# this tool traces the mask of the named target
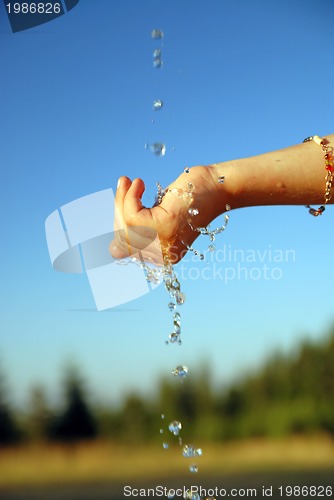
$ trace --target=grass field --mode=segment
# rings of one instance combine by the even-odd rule
[[[154,481],[158,479],[185,476],[208,478],[216,476],[274,471],[313,470],[333,470],[333,484],[334,482],[334,442],[327,436],[315,436],[307,438],[298,437],[282,440],[256,440],[215,445],[211,444],[203,445],[203,456],[195,460],[199,467],[199,473],[195,475],[189,474],[188,467],[193,460],[183,458],[180,447],[163,450],[158,444],[147,447],[141,445],[125,446],[104,442],[85,443],[67,447],[63,445],[34,445],[0,450],[0,488],[8,490],[17,487],[43,487],[51,485],[106,483],[121,484],[127,481]]]

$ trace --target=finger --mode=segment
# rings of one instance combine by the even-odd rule
[[[113,258],[118,259],[128,257],[128,252],[121,248],[118,243],[116,238],[110,243],[109,247],[109,251]]]
[[[123,176],[119,178],[115,198],[115,204],[114,229],[117,230],[124,228],[124,202],[125,196],[131,185],[131,181],[127,176]]]
[[[124,199],[127,192],[131,185],[131,179],[125,176],[119,177],[114,203],[115,208],[114,219],[114,239],[109,246],[109,250],[111,254],[114,258],[123,258],[128,256],[128,251],[124,247],[123,240],[120,236],[120,231],[124,231],[125,224],[124,219]]]
[[[123,206],[125,197],[132,183],[130,178],[123,176],[119,178],[115,197],[115,203],[120,213],[123,213]]]
[[[145,190],[145,185],[142,179],[136,178],[132,183],[125,195],[124,198],[123,206],[125,218],[128,220],[135,217],[142,210],[143,206],[141,199],[143,194]]]

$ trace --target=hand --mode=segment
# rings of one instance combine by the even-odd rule
[[[198,227],[206,227],[219,213],[219,200],[222,196],[213,167],[198,166],[191,168],[189,173],[184,173],[174,182],[170,185],[160,204],[150,208],[144,207],[141,200],[145,187],[144,182],[138,178],[132,181],[127,177],[120,178],[115,198],[115,238],[110,245],[110,252],[114,258],[124,258],[130,255],[141,253],[144,260],[152,261],[159,265],[163,264],[166,257],[173,263],[179,262],[188,250],[185,244],[191,245],[199,233],[192,230],[189,225],[189,221]],[[192,194],[192,200],[189,205],[189,196],[181,196],[189,190],[188,182],[193,184],[195,188]],[[192,218],[187,211],[190,207],[199,209],[199,214]]]

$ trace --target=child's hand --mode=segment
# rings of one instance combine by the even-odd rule
[[[199,233],[190,229],[189,222],[198,227],[205,227],[219,214],[218,199],[222,196],[218,182],[211,167],[192,167],[188,173],[184,173],[174,182],[170,185],[160,204],[148,209],[142,205],[141,199],[145,189],[144,182],[138,178],[133,181],[126,177],[120,177],[115,199],[116,208],[115,227],[115,238],[110,247],[111,254],[116,258],[123,258],[141,252],[144,260],[151,260],[158,264],[163,264],[163,255],[168,254],[170,261],[174,263],[179,261],[185,254],[187,250],[185,243],[189,245],[195,240]],[[195,188],[192,194],[192,200],[189,205],[189,196],[182,199],[182,193],[189,191],[188,183],[193,184]],[[198,209],[199,213],[195,217],[191,217],[187,210],[191,207]],[[173,190],[177,189],[180,196],[176,195]]]

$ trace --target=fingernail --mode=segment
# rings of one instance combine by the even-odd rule
[[[117,183],[117,187],[118,189],[121,183],[121,178],[119,178]]]

